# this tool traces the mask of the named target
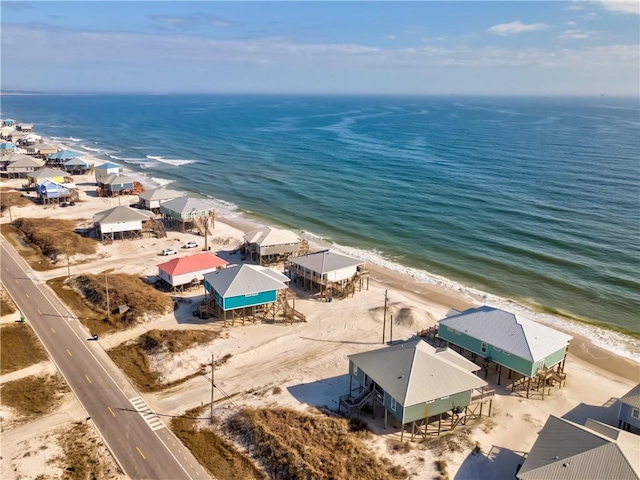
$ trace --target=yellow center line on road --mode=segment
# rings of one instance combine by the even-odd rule
[[[70,353],[69,349],[66,350],[69,356],[72,357],[73,356],[71,352]]]
[[[38,314],[42,315],[42,313],[38,308],[37,310]]]
[[[196,472],[196,476],[200,476],[199,472],[196,470],[195,474]]]
[[[56,333],[54,329],[51,327],[52,332],[55,334]]]
[[[25,296],[28,298],[30,298],[28,294],[29,293],[25,293]]]
[[[186,462],[187,460],[186,456],[183,456],[183,458]]]
[[[114,418],[115,416],[116,418],[116,415],[112,409],[110,408],[112,407],[107,406],[109,407],[107,407],[110,412]]]
[[[136,447],[137,450],[141,457],[146,460],[146,458],[144,454],[142,452],[139,447]]]
[[[88,375],[85,375],[85,377],[90,384],[92,384],[92,382],[90,378],[89,379]]]

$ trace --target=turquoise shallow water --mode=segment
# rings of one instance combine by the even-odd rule
[[[242,212],[322,238],[373,261],[427,280],[430,273],[473,288],[540,308],[640,334],[640,281],[640,106],[637,99],[595,98],[348,97],[201,96],[181,95],[153,96],[28,96],[3,96],[2,116],[34,123],[37,131],[105,160],[116,161],[156,182],[214,197],[228,214]]]

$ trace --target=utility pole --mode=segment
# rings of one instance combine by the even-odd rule
[[[390,318],[390,344],[392,344],[393,340],[393,315],[391,315]]]
[[[107,316],[109,320],[110,318],[110,311],[109,296],[108,277],[106,272],[105,273],[106,294],[107,312]]]
[[[385,342],[386,325],[387,305],[388,298],[387,294],[387,290],[385,290],[384,307],[383,326],[382,344],[386,343]]]
[[[212,359],[211,364],[212,368],[211,389],[211,409],[210,418],[212,422],[213,420],[213,414],[214,394],[214,373],[215,369],[214,358],[214,354],[212,354]]]
[[[10,223],[12,223],[12,219],[11,206],[9,206],[8,209],[10,219]]]
[[[69,244],[67,239],[66,244],[66,251],[67,261],[68,277],[68,281],[70,281],[70,265],[69,248]]]

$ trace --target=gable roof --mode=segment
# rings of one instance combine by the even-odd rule
[[[637,436],[602,423],[589,419],[585,426],[551,415],[542,430],[517,475],[520,480],[571,480],[596,479],[639,480],[640,476],[640,441]]]
[[[125,206],[119,206],[97,213],[93,217],[94,223],[99,223],[103,224],[136,221],[147,221],[155,215],[151,211],[135,209]]]
[[[273,246],[282,245],[297,244],[302,240],[299,236],[290,231],[268,227],[264,227],[252,231],[246,232],[243,237],[248,244],[256,244],[259,246]]]
[[[48,154],[48,158],[53,159],[57,159],[61,160],[74,158],[82,156],[82,154],[81,153],[69,150],[61,150],[49,155]]]
[[[473,373],[481,368],[448,348],[436,349],[418,337],[397,345],[347,356],[357,367],[361,369],[397,401],[406,407],[481,387],[486,386],[486,382]]]
[[[620,401],[624,404],[640,409],[640,383],[634,387],[622,397],[621,396]]]
[[[27,158],[33,159],[34,157],[27,155],[23,153],[14,152],[9,154],[2,157],[2,162],[4,162],[11,163],[22,159]],[[40,159],[38,159],[44,165],[44,161]]]
[[[161,187],[149,190],[147,190],[139,195],[139,198],[149,201],[156,200],[166,200],[181,197],[186,195],[186,193]]]
[[[19,168],[32,167],[37,168],[41,167],[46,163],[41,159],[32,157],[27,155],[19,154],[13,154],[9,156],[15,159],[10,159],[7,168]]]
[[[310,270],[319,274],[323,274],[344,268],[354,266],[363,265],[367,262],[346,255],[328,250],[326,250],[292,258],[291,262],[302,267]]]
[[[531,362],[535,362],[565,347],[572,338],[571,336],[540,324],[523,318],[518,318],[512,313],[488,306],[483,306],[476,308],[470,308],[458,314],[451,315],[439,321],[441,325],[458,331]]]
[[[161,210],[166,211],[171,211],[183,214],[187,214],[193,212],[194,210],[199,211],[210,211],[214,209],[212,203],[199,199],[183,196],[181,197],[175,198],[162,203],[160,206]]]
[[[28,175],[28,177],[37,179],[40,178],[65,177],[69,177],[69,173],[58,169],[53,169],[46,167],[44,167]]]
[[[124,175],[120,175],[112,174],[100,181],[103,185],[126,184],[132,184],[135,182],[131,178]]]
[[[101,169],[99,170],[105,169],[103,170],[114,169],[118,169],[121,167],[118,165],[113,163],[108,162],[95,166],[95,169]]]
[[[224,298],[261,293],[267,291],[286,289],[289,278],[279,273],[264,267],[244,264],[245,265],[237,265],[213,272],[205,274],[204,278],[211,286],[214,290]]]
[[[182,275],[187,273],[196,272],[207,269],[218,268],[229,264],[229,262],[215,255],[206,252],[193,255],[173,259],[167,262],[158,265],[158,268],[163,271],[172,276]]]
[[[74,157],[64,162],[64,166],[85,166],[87,167],[91,164],[85,160],[79,157]]]

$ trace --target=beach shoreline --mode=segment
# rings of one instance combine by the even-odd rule
[[[530,307],[509,299],[475,289],[443,277],[426,272],[432,281],[420,281],[413,275],[367,261],[367,267],[370,271],[372,279],[384,285],[389,285],[390,290],[396,289],[421,302],[430,304],[443,313],[441,317],[435,320],[434,325],[451,308],[462,310],[484,304],[498,307],[540,322],[574,337],[571,343],[570,354],[620,377],[633,380],[640,377],[640,356],[635,354],[640,352],[640,339],[611,328],[534,310]],[[216,213],[216,223],[221,223],[239,231],[244,232],[259,228],[266,224],[262,218],[254,214],[248,214],[237,208],[232,213],[228,211],[222,214]],[[598,339],[606,335],[626,337],[636,350],[625,352],[615,351],[604,347],[592,338]],[[149,189],[161,187],[172,188],[171,184],[162,185],[154,181],[152,177],[130,169],[127,165],[110,158],[108,162],[117,164],[123,169],[124,174],[142,183]],[[309,238],[310,245],[316,250],[328,248],[333,248],[353,255],[353,249],[319,242],[317,238]],[[48,137],[45,141],[62,149],[73,149],[74,147],[64,143],[61,139]],[[108,161],[97,158],[95,152],[90,151],[85,157],[96,166]],[[584,329],[596,330],[599,335],[592,335]],[[212,197],[204,196],[215,202],[222,202]],[[299,230],[295,230],[300,235],[305,234]]]

